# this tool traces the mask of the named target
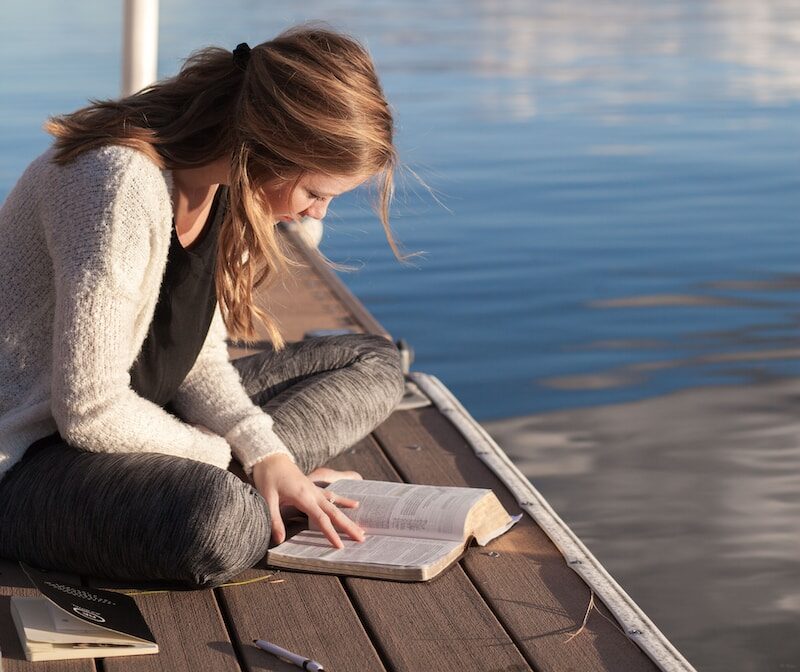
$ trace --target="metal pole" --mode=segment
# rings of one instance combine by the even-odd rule
[[[158,0],[124,0],[123,39],[122,96],[130,95],[156,81],[157,75],[158,21]]]

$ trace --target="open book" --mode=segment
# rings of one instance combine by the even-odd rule
[[[342,496],[359,500],[359,507],[342,510],[366,531],[365,540],[360,543],[340,533],[344,548],[335,549],[311,519],[311,529],[305,530],[267,552],[267,563],[274,566],[312,571],[408,581],[424,581],[434,578],[461,556],[473,536],[481,547],[506,531],[520,519],[522,514],[511,517],[490,489],[419,485],[391,482],[347,479],[333,482],[326,489]]]
[[[159,653],[159,648],[133,598],[120,593],[64,583],[54,580],[50,574],[19,562],[21,567],[42,595],[41,597],[11,596],[11,614],[28,661],[37,661]]]

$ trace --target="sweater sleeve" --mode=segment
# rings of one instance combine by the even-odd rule
[[[200,424],[226,439],[247,475],[251,475],[253,465],[268,455],[276,453],[286,454],[296,463],[295,457],[273,430],[273,418],[250,400],[242,385],[239,373],[229,360],[226,343],[227,332],[218,305],[217,307],[205,343],[192,369],[184,380],[171,402],[177,411],[188,421]]]
[[[153,282],[149,274],[164,268],[150,257],[161,210],[156,199],[147,197],[148,190],[153,191],[153,167],[143,168],[146,158],[126,155],[127,163],[106,171],[88,159],[62,172],[44,218],[48,247],[53,266],[55,287],[51,384],[51,411],[62,437],[74,447],[93,452],[155,452],[193,459],[226,469],[230,461],[230,447],[222,437],[210,435],[188,425],[131,389],[129,371],[133,357],[135,325],[143,319],[144,287]]]

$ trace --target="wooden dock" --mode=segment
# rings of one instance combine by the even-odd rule
[[[462,560],[429,583],[407,583],[267,569],[263,562],[236,578],[237,584],[210,590],[148,592],[146,585],[109,584],[89,576],[61,575],[62,580],[132,593],[160,646],[159,655],[30,663],[26,662],[9,613],[9,596],[35,594],[21,570],[14,562],[0,561],[0,647],[5,671],[69,672],[121,671],[208,672],[265,670],[286,671],[298,670],[254,647],[253,638],[264,638],[315,659],[331,672],[456,670],[553,672],[607,670],[634,672],[659,669],[628,636],[601,602],[586,614],[592,592],[531,517],[525,515],[516,526],[484,547],[470,546]],[[492,488],[510,514],[519,513],[520,506],[501,480],[477,457],[460,432],[434,405],[396,411],[373,433],[328,464],[334,468],[358,470],[365,478],[429,484]],[[294,232],[283,232],[309,266],[294,273],[284,286],[272,289],[264,306],[277,316],[288,340],[299,340],[312,329],[345,329],[389,335]],[[246,353],[245,349],[231,348],[232,358]]]

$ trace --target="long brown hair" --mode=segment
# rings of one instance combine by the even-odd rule
[[[221,228],[216,266],[216,294],[229,333],[235,340],[252,341],[255,337],[254,316],[261,320],[276,350],[286,344],[272,318],[253,303],[253,292],[266,280],[270,285],[279,272],[296,265],[282,247],[264,191],[266,186],[289,182],[296,186],[304,172],[314,172],[337,176],[371,175],[378,192],[376,209],[392,251],[401,263],[410,258],[400,252],[389,227],[389,210],[398,158],[393,141],[393,118],[367,50],[353,38],[323,26],[306,24],[287,30],[274,39],[251,48],[248,62],[235,64],[231,51],[211,46],[192,53],[176,76],[161,81],[120,100],[92,100],[90,105],[72,113],[50,118],[43,128],[55,137],[55,162],[66,164],[82,152],[108,144],[124,145],[145,153],[159,168],[177,169],[202,166],[227,155],[231,159],[228,213]],[[322,256],[326,264],[340,268]]]

